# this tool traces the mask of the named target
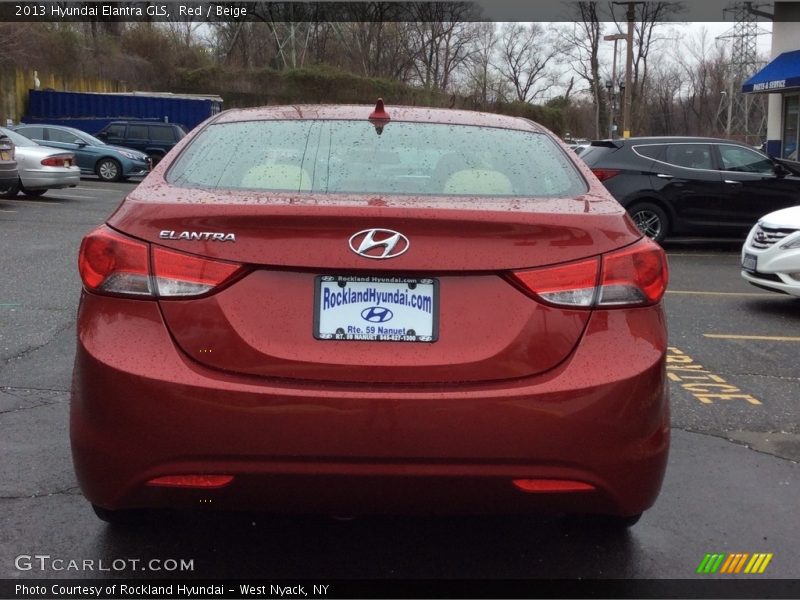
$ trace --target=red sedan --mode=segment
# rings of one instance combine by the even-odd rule
[[[131,515],[131,509],[167,507],[227,508],[329,514],[526,512],[543,510],[598,513],[627,526],[656,501],[663,478],[669,445],[668,389],[665,377],[666,326],[661,301],[668,280],[665,253],[641,233],[589,170],[545,128],[525,119],[466,111],[384,106],[294,106],[224,111],[183,139],[105,223],[84,238],[78,262],[83,283],[71,409],[71,435],[75,467],[82,490],[101,518],[112,521]]]

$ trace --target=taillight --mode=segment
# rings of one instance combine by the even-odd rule
[[[598,306],[633,305],[647,305],[657,303],[664,295],[668,280],[668,268],[666,256],[662,248],[648,238],[643,238],[641,241],[627,248],[606,255],[603,260],[603,271],[598,302]]]
[[[620,169],[594,168],[591,168],[591,170],[601,183],[616,176],[621,173]]]
[[[538,299],[550,304],[577,308],[643,306],[655,304],[663,297],[668,282],[668,267],[665,252],[647,237],[632,245],[597,258],[550,267],[512,272],[511,279]]]
[[[158,247],[154,247],[153,252],[155,280],[159,297],[195,296],[204,294],[228,280],[241,270],[241,266],[237,264],[211,260]]]
[[[541,269],[513,272],[513,277],[529,291],[534,293],[539,298],[553,304],[580,307],[589,307],[594,304],[600,263],[598,257],[589,260]]]
[[[191,297],[205,294],[242,272],[243,267],[237,264],[209,259],[157,247],[153,248],[152,269],[149,258],[149,244],[123,235],[105,226],[101,226],[83,239],[79,256],[79,269],[83,283],[89,291],[103,294],[132,297]]]
[[[15,153],[14,144],[10,140],[1,134],[0,135],[0,160],[10,161],[15,159]]]
[[[105,294],[140,297],[153,295],[148,266],[148,244],[125,236],[105,226],[101,226],[83,239],[79,255],[79,269],[82,280],[86,288],[91,291]]]
[[[40,164],[44,166],[59,167],[67,167],[71,166],[74,162],[74,155],[70,154],[61,154],[48,157],[41,160]]]

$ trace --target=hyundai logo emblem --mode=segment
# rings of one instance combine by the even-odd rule
[[[767,241],[767,237],[765,233],[761,230],[759,229],[756,233],[755,238],[757,242],[763,243]]]
[[[350,237],[349,244],[352,251],[365,258],[376,259],[387,259],[399,256],[406,252],[410,246],[410,242],[406,236],[394,230],[376,228],[359,231]]]
[[[375,306],[364,309],[361,313],[361,316],[365,321],[375,323],[383,323],[393,319],[393,312],[387,308]]]

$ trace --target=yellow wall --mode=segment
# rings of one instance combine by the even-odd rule
[[[34,71],[0,68],[0,125],[4,126],[9,118],[18,123],[26,111],[28,96],[28,90],[34,88]],[[71,78],[44,71],[37,71],[36,76],[39,80],[39,90],[51,89],[61,91],[88,92],[123,92],[128,91],[125,85],[121,82],[94,78]]]

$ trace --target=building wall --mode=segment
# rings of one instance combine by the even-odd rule
[[[100,79],[88,78],[67,78],[54,73],[43,71],[29,71],[21,69],[2,69],[0,73],[0,125],[5,126],[8,118],[17,124],[26,111],[29,89],[35,89],[38,78],[38,89],[50,89],[62,91],[89,92],[123,92],[128,91],[123,82]]]
[[[775,1],[774,9],[775,20],[773,24],[771,60],[784,52],[800,49],[800,2],[787,2]],[[782,138],[783,94],[770,94],[768,101],[767,138],[768,149],[771,154],[780,155],[780,151]]]

